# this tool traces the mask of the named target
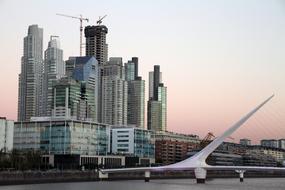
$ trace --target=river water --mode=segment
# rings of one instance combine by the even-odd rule
[[[194,179],[189,179],[157,180],[152,180],[148,183],[146,183],[142,180],[126,181],[114,181],[92,182],[64,183],[42,184],[25,185],[5,186],[0,186],[0,190],[209,190],[207,189],[216,190],[246,190],[244,189],[253,190],[285,190],[285,178],[247,178],[244,183],[240,183],[238,179],[218,179],[210,180],[205,184],[196,184]]]

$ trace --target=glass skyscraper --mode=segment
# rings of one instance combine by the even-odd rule
[[[41,112],[41,116],[51,116],[53,102],[52,101],[53,95],[52,97],[52,92],[53,86],[58,79],[62,78],[65,74],[65,63],[63,60],[63,50],[60,49],[60,44],[59,40],[57,36],[51,36],[49,41],[47,50],[45,52],[44,70],[43,79],[43,86],[42,101]]]
[[[83,57],[73,57],[69,58],[66,62],[66,73],[67,77],[71,78],[77,81],[80,81],[81,85],[80,96],[80,100],[79,104],[81,112],[86,113],[88,118],[94,121],[98,121],[98,117],[100,109],[99,105],[100,101],[99,99],[100,85],[100,71],[98,63],[94,56],[85,56]],[[85,118],[85,116],[83,115],[78,118]],[[77,116],[80,114],[78,112]]]
[[[166,131],[167,129],[167,89],[162,82],[160,68],[159,64],[154,66],[154,71],[149,73],[149,93],[148,108],[148,112],[147,127],[149,130],[160,131]]]
[[[145,81],[141,79],[142,78],[138,76],[138,59],[137,57],[133,57],[131,61],[130,59],[126,64],[125,62],[125,76],[128,83],[128,101],[127,120],[127,124],[130,125],[134,125],[137,127],[144,128],[145,108]]]

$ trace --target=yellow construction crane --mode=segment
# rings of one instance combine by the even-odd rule
[[[104,17],[99,17],[99,21],[98,19],[97,23],[99,26],[102,22],[102,21],[107,15],[102,16]]]
[[[77,19],[80,21],[80,56],[82,56],[82,50],[83,46],[82,39],[83,23],[82,25],[83,21],[85,21],[89,22],[89,19],[87,18],[83,18],[81,14],[80,17],[71,16],[69,15],[61,14],[57,13],[56,15],[67,17]],[[102,17],[101,21],[103,19]]]

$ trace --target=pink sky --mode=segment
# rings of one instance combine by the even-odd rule
[[[44,29],[44,50],[50,35],[56,35],[60,36],[65,59],[73,55],[78,55],[79,49],[79,23],[71,19],[57,17],[56,13],[75,15],[84,14],[94,24],[98,16],[108,14],[104,24],[110,29],[107,38],[109,46],[109,56],[122,56],[125,62],[133,56],[139,56],[139,72],[148,83],[148,71],[152,70],[155,64],[160,64],[163,75],[163,81],[168,88],[168,130],[172,131],[197,134],[203,137],[210,131],[217,135],[239,119],[243,115],[273,93],[277,94],[275,98],[233,136],[237,140],[244,137],[252,138],[255,142],[262,138],[285,138],[285,22],[285,5],[283,1],[262,1],[254,0],[228,1],[224,0],[210,1],[147,1],[140,2],[126,1],[122,2],[114,1],[86,1],[84,6],[78,1],[50,1],[40,2],[33,0],[28,1],[0,0],[0,19],[1,23],[0,48],[0,59],[1,63],[0,76],[1,95],[0,102],[0,115],[16,120],[17,111],[18,77],[23,46],[23,38],[27,33],[28,25],[37,24]]]

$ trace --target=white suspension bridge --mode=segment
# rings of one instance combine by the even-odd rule
[[[262,107],[274,97],[274,95],[272,95],[259,105],[243,117],[233,125],[229,128],[221,135],[215,139],[208,145],[199,152],[193,156],[187,159],[177,163],[164,166],[152,167],[131,168],[109,169],[104,169],[99,171],[99,178],[103,179],[107,179],[109,173],[134,172],[145,172],[145,181],[147,182],[150,180],[151,172],[179,171],[193,170],[196,178],[197,183],[204,183],[207,175],[207,171],[212,170],[230,170],[238,172],[240,177],[240,181],[242,182],[244,177],[244,172],[249,171],[278,171],[285,172],[285,167],[269,167],[247,166],[216,166],[208,165],[206,162],[207,157],[219,146],[224,142],[226,138],[227,138],[238,129],[253,115]]]

